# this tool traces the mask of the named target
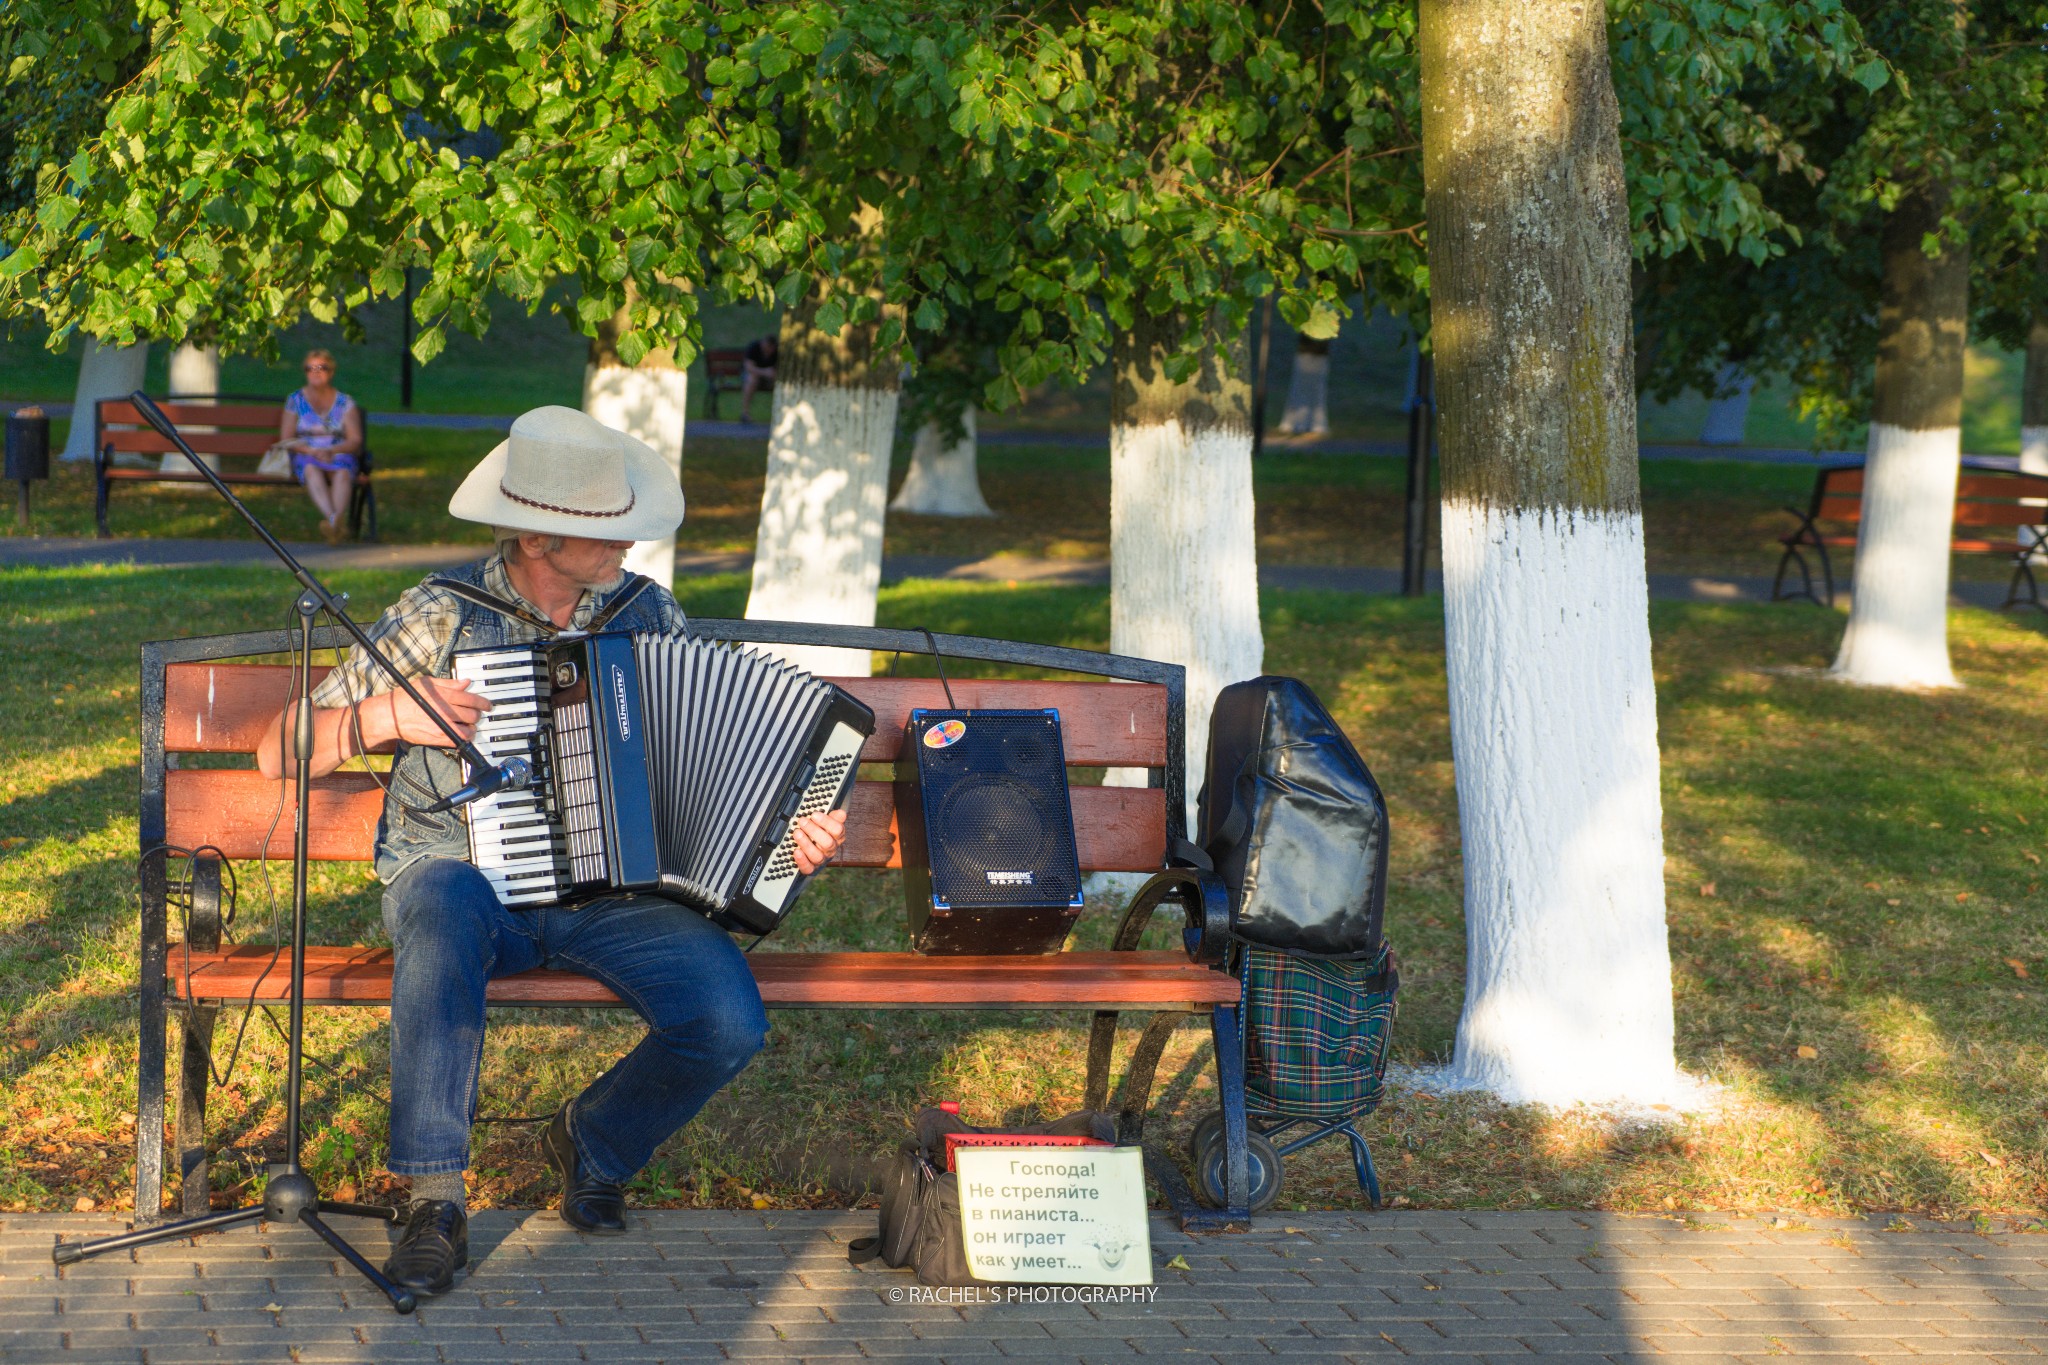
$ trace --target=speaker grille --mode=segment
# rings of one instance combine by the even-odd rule
[[[932,713],[926,717],[926,729],[951,715],[963,721],[965,729],[954,743],[937,749],[919,743],[918,758],[924,797],[935,897],[952,905],[1065,906],[1079,893],[1079,874],[1063,753],[1056,716],[1033,713]]]

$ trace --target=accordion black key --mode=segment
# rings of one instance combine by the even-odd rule
[[[509,907],[563,904],[621,892],[647,892],[690,906],[729,930],[766,934],[786,917],[806,879],[796,866],[791,826],[801,817],[844,807],[857,773],[861,747],[874,728],[873,712],[843,690],[762,654],[682,636],[602,633],[528,645],[456,652],[453,676],[474,681],[494,705],[477,728],[476,745],[492,763],[523,757],[535,767],[531,787],[487,796],[468,807],[471,856]]]

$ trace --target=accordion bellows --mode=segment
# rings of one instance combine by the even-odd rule
[[[547,905],[624,892],[647,892],[689,905],[728,929],[765,934],[785,918],[805,880],[796,867],[790,826],[803,816],[843,807],[858,770],[860,748],[875,726],[871,710],[843,690],[764,654],[680,636],[605,633],[524,646],[457,652],[454,675],[479,681],[495,705],[478,729],[477,745],[492,762],[524,756],[536,769],[531,787],[486,798],[470,807],[471,856],[507,905]]]

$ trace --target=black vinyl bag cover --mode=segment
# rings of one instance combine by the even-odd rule
[[[911,1267],[923,1284],[959,1286],[983,1283],[969,1274],[956,1173],[944,1170],[944,1135],[949,1132],[1084,1136],[1115,1143],[1115,1123],[1105,1114],[1084,1110],[1038,1125],[1009,1124],[991,1128],[977,1127],[946,1111],[926,1107],[917,1116],[914,1141],[904,1142],[884,1179],[877,1237],[858,1239],[847,1247],[850,1262],[861,1265],[878,1257],[891,1268]]]
[[[1388,817],[1383,795],[1366,765],[1310,688],[1293,677],[1264,676],[1222,688],[1212,715],[1205,785],[1200,798],[1201,845],[1232,892],[1232,934],[1248,943],[1297,956],[1343,959],[1371,957],[1380,951],[1388,849]]]

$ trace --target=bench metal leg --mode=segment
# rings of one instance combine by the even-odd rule
[[[111,538],[108,514],[110,482],[107,476],[108,456],[104,453],[95,460],[95,519],[98,538]]]
[[[2001,604],[2001,609],[2008,609],[2016,605],[2028,605],[2048,612],[2048,604],[2044,604],[2040,596],[2038,584],[2031,567],[2031,549],[2016,557],[2014,574],[2009,582],[2007,599]],[[2023,580],[2026,585],[2027,592],[2022,596],[2019,589]]]
[[[183,1214],[195,1216],[209,1212],[208,1150],[205,1139],[205,1116],[212,1061],[212,1043],[218,1009],[209,1005],[193,1005],[184,1010],[182,1034],[180,1092],[175,1119],[180,1171],[180,1203]]]
[[[140,998],[136,1134],[135,1217],[142,1223],[162,1217],[167,1013],[163,987],[163,956],[144,951]]]
[[[1193,1221],[1191,1230],[1218,1231],[1250,1229],[1249,1200],[1248,1116],[1246,1102],[1240,1006],[1217,1005],[1211,1014],[1211,1025],[1222,1103],[1223,1135],[1226,1146],[1225,1179],[1225,1207]]]

